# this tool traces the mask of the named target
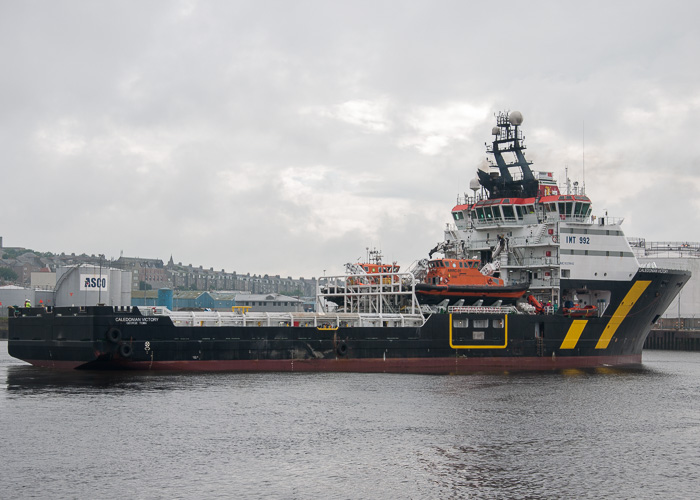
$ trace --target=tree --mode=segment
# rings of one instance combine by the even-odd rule
[[[13,270],[9,268],[5,267],[0,267],[0,279],[7,281],[13,281],[17,280],[18,276],[16,272]]]

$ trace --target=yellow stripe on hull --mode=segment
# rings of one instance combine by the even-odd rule
[[[614,334],[624,319],[628,314],[639,298],[652,281],[640,281],[635,282],[620,304],[608,323],[596,346],[596,349],[603,349],[607,348]]]
[[[576,345],[588,321],[589,320],[574,320],[571,325],[559,349],[573,349]]]

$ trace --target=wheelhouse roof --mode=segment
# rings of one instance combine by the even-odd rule
[[[537,201],[540,203],[563,202],[568,201],[577,201],[590,203],[590,199],[586,196],[578,195],[552,195],[538,198],[501,198],[485,200],[481,200],[470,206],[473,208],[497,205],[528,205],[533,204]],[[469,205],[457,205],[452,211],[464,210]]]

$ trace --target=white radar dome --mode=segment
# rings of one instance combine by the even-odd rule
[[[512,111],[514,112],[509,113],[509,120],[512,125],[517,126],[521,125],[523,121],[523,116],[521,112],[517,111]]]
[[[478,170],[480,170],[488,173],[489,171],[490,173],[490,165],[486,159],[484,159],[478,166]]]
[[[481,186],[478,178],[473,178],[470,182],[469,186],[471,190],[475,191],[479,190]]]
[[[501,135],[500,134],[500,128],[498,127],[493,127],[492,130],[492,135],[497,136]]]

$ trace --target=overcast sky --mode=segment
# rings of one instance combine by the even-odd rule
[[[582,157],[585,148],[585,185],[596,212],[625,218],[625,234],[657,241],[700,241],[700,27],[700,4],[688,1],[569,2],[365,1],[18,1],[0,0],[0,233],[6,246],[22,246],[44,251],[156,258],[232,271],[309,277],[342,272],[343,264],[365,255],[365,247],[380,247],[386,259],[407,267],[440,241],[458,195],[464,193],[484,157],[496,111],[521,110],[528,156],[535,170],[552,171],[562,181],[566,165],[571,179],[583,181]]]

